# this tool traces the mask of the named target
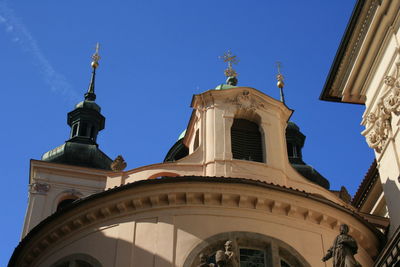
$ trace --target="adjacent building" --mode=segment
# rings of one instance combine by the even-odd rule
[[[399,122],[400,100],[400,2],[393,0],[358,0],[332,66],[320,98],[324,100],[365,105],[365,112],[360,120],[365,129],[361,134],[365,136],[367,144],[374,150],[376,159],[367,174],[354,198],[353,203],[359,211],[375,216],[386,217],[389,225],[386,234],[388,240],[383,250],[375,262],[375,266],[399,266],[400,262],[399,250],[400,246],[400,214],[399,210],[400,184],[400,149]]]

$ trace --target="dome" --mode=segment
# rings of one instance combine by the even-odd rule
[[[300,131],[300,129],[294,122],[290,121],[289,121],[287,125],[286,131],[287,130],[291,130]]]
[[[179,136],[177,140],[179,140],[183,138],[184,138],[184,137],[186,133],[186,128]]]
[[[319,185],[329,190],[330,185],[328,180],[324,177],[316,170],[311,166],[304,162],[302,156],[302,148],[303,148],[306,136],[301,132],[299,127],[293,122],[289,121],[287,124],[286,133],[286,137],[287,149],[289,161],[294,169],[298,172],[304,177],[310,181]]]
[[[237,88],[237,86],[230,85],[226,84],[222,84],[218,85],[215,89],[216,90],[224,90],[226,89]]]
[[[95,110],[99,112],[101,111],[101,109],[99,105],[93,101],[87,100],[83,100],[85,101],[82,101],[77,104],[76,104],[75,108],[84,108],[91,109]]]

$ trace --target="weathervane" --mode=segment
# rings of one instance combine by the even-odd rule
[[[282,63],[278,61],[277,63],[276,61],[277,70],[278,68],[278,73],[276,77],[277,77],[277,86],[280,90],[280,101],[284,103],[285,103],[284,93],[283,91],[284,83],[284,79],[283,75],[282,75],[280,70],[281,70]]]
[[[93,60],[91,64],[92,68],[95,69],[99,66],[98,60],[99,61],[101,57],[100,57],[98,52],[100,47],[99,43],[97,43],[96,46],[96,50],[94,54],[92,56],[92,60]]]

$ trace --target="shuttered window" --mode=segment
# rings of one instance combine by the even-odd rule
[[[244,119],[234,119],[234,121],[231,130],[231,136],[232,150],[233,158],[236,159],[246,160],[259,162],[263,162],[263,157],[262,138],[261,134],[259,130],[259,126],[255,123]]]

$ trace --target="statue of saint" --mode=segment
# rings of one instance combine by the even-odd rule
[[[234,251],[233,250],[233,243],[231,240],[227,240],[225,244],[225,256],[226,266],[233,267],[239,267],[239,264],[238,259]]]
[[[239,262],[237,257],[234,251],[233,250],[233,242],[229,240],[224,244],[225,248],[225,252],[224,250],[218,250],[215,255],[216,265],[216,267],[239,267]]]
[[[345,224],[340,225],[340,234],[336,237],[332,246],[327,252],[327,253],[322,259],[323,263],[333,257],[333,267],[358,267],[362,266],[355,260],[354,256],[357,252],[358,248],[357,244],[355,240],[352,236],[348,235],[349,227]]]

